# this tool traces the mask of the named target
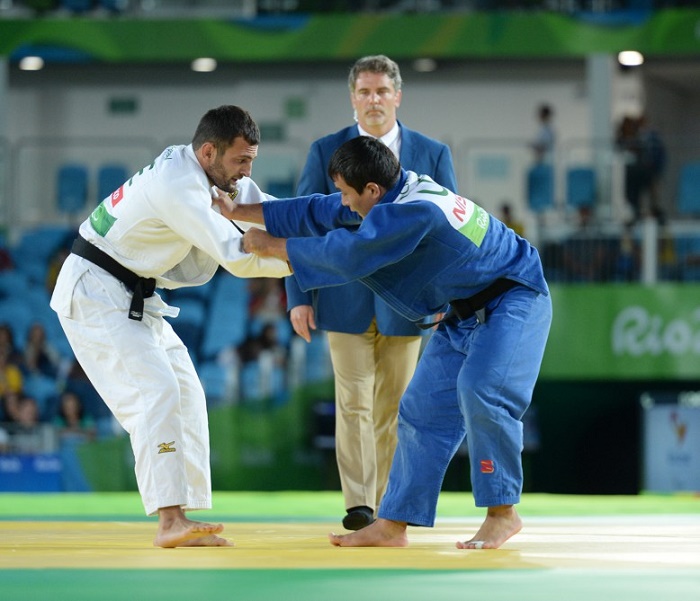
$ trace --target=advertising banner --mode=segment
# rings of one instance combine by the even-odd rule
[[[652,286],[622,285],[551,285],[554,315],[552,326],[540,376],[555,379],[605,379],[700,380],[700,284],[659,284]]]
[[[58,492],[63,490],[61,481],[62,463],[58,454],[48,453],[35,455],[23,454],[0,455],[0,492]]]
[[[700,392],[682,392],[677,394],[669,393],[648,393],[643,395],[641,400],[644,411],[644,489],[651,492],[700,492]]]

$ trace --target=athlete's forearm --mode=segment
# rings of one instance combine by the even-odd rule
[[[213,187],[213,203],[219,207],[221,215],[230,220],[242,221],[264,225],[264,219],[261,203],[249,204],[239,204],[234,202],[230,194]]]
[[[242,221],[264,225],[264,217],[261,203],[255,204],[234,204],[233,209],[230,213],[231,216],[225,215],[224,216],[232,220]]]

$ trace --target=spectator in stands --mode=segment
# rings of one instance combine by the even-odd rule
[[[646,114],[638,117],[627,115],[621,120],[616,132],[616,146],[623,155],[625,163],[625,177],[624,186],[626,199],[633,213],[633,222],[647,215],[653,216],[663,223],[665,216],[660,199],[660,184],[666,163],[666,151],[665,146],[658,132],[650,126]]]
[[[59,370],[61,359],[60,355],[47,340],[45,328],[41,323],[36,322],[31,325],[23,351],[23,360],[21,366],[24,373],[28,375],[33,374],[38,374],[50,377],[56,377]]]
[[[58,435],[58,445],[62,462],[62,470],[61,477],[63,491],[85,492],[92,489],[83,472],[77,449],[86,442],[94,440],[96,436],[96,429],[94,421],[84,413],[81,401],[77,394],[66,390],[60,397],[58,413],[53,423]]]
[[[239,359],[242,364],[258,360],[264,354],[271,358],[276,365],[283,366],[286,360],[287,350],[279,342],[275,323],[265,323],[262,328],[259,334],[255,334],[249,333],[245,340],[238,348]]]
[[[94,420],[112,414],[86,374],[79,362],[74,359],[67,373],[64,384],[64,390],[75,393],[81,401],[84,413]]]
[[[1,402],[2,400],[0,415],[3,421],[9,424],[16,423],[19,417],[18,413],[21,395],[21,391],[12,391],[0,396]]]
[[[53,440],[49,434],[54,432],[51,428],[42,428],[40,421],[40,412],[38,404],[35,398],[28,395],[20,394],[17,406],[16,421],[12,424],[11,437],[11,446],[14,451],[23,454],[30,454],[54,451]]]
[[[21,392],[23,388],[23,379],[20,367],[10,359],[7,348],[0,348],[0,397],[5,398],[8,394]]]
[[[0,323],[0,351],[5,351],[9,361],[13,363],[19,363],[21,360],[21,355],[15,343],[13,330],[8,323]]]
[[[34,397],[27,395],[20,395],[17,407],[17,414],[16,422],[21,428],[29,430],[38,425],[40,420],[40,414],[38,404]]]
[[[523,236],[524,234],[524,227],[523,223],[518,220],[514,217],[511,205],[507,202],[503,202],[501,206],[501,215],[500,217],[504,224],[511,229],[518,235]]]
[[[9,249],[5,245],[4,238],[0,238],[0,271],[10,270],[14,268],[14,264]]]
[[[76,393],[69,391],[65,391],[60,395],[58,414],[54,420],[54,424],[58,429],[59,436],[62,438],[68,438],[88,441],[95,439],[96,431],[94,421],[91,417],[85,414],[83,405],[80,398]]]
[[[286,309],[286,294],[284,288],[284,284],[279,278],[253,278],[247,281],[250,295],[249,308],[249,316],[254,319],[257,319],[264,323],[275,322],[281,318],[285,317]]]
[[[535,137],[529,146],[532,148],[535,163],[552,163],[556,139],[556,134],[553,125],[553,108],[548,104],[542,104],[537,108],[538,129]]]
[[[8,433],[4,428],[0,427],[0,454],[4,454],[9,452],[10,448],[10,437]]]

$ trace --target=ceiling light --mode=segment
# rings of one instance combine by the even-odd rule
[[[191,65],[192,70],[198,72],[211,72],[217,69],[217,61],[212,58],[198,58],[193,61]]]
[[[44,66],[44,61],[41,57],[35,56],[27,56],[22,58],[19,62],[19,67],[21,70],[34,71],[41,70]]]
[[[644,61],[644,57],[640,52],[636,51],[623,51],[618,54],[618,61],[620,65],[627,67],[631,67],[638,66],[642,65]]]

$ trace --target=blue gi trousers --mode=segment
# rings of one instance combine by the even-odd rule
[[[551,298],[519,285],[488,304],[486,324],[479,324],[475,317],[443,322],[432,335],[420,359],[414,376],[400,403],[398,423],[398,444],[390,473],[387,490],[381,504],[379,517],[420,526],[433,526],[439,493],[449,463],[466,436],[471,468],[472,489],[476,506],[486,507],[519,503],[523,478],[521,454],[523,446],[522,417],[529,405],[538,375],[552,318]]]

